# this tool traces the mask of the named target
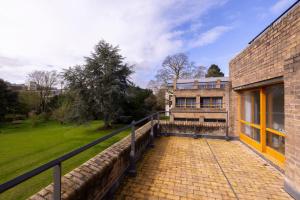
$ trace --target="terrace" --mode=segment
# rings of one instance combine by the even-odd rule
[[[238,140],[229,140],[227,127],[226,123],[172,122],[160,120],[160,114],[156,113],[113,132],[65,155],[8,182],[0,185],[0,192],[8,190],[48,169],[54,168],[54,182],[36,194],[29,198],[30,200],[71,199],[292,199],[284,190],[283,181],[284,177],[281,171],[276,168]],[[116,143],[85,163],[65,175],[61,174],[63,162],[80,153],[120,133],[131,127],[131,135]],[[189,136],[197,136],[195,140]]]
[[[239,141],[229,141],[214,139],[195,139],[183,137],[160,137],[155,144],[155,148],[149,150],[138,165],[137,177],[126,177],[116,194],[116,199],[218,199],[292,199],[283,189],[283,175],[277,170],[249,149]]]

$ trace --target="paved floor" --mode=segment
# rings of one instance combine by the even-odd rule
[[[136,177],[126,177],[116,194],[116,199],[250,199],[292,199],[283,189],[283,175],[238,141],[234,141],[228,142],[223,140],[203,139],[197,139],[178,137],[163,137],[155,141],[155,148],[149,150],[138,164],[138,173]]]

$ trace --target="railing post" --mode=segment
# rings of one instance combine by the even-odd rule
[[[153,131],[154,127],[153,120],[153,114],[151,117],[151,125],[150,138],[150,142],[149,146],[152,148],[154,147],[154,129]]]
[[[157,116],[157,131],[159,134],[160,124],[160,116],[158,111]],[[169,114],[170,116],[170,113]]]
[[[136,171],[135,150],[135,121],[132,121],[131,128],[131,144],[130,159],[129,174],[132,176],[136,176]]]
[[[227,110],[226,115],[226,137],[225,135],[226,140],[227,140],[231,139],[229,137],[229,123],[228,118],[229,120],[228,112]]]
[[[61,163],[57,164],[59,165],[54,166],[53,176],[54,180],[54,194],[53,199],[56,200],[60,200],[61,198]]]

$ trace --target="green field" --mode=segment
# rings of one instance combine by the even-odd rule
[[[104,123],[101,121],[94,121],[86,125],[62,125],[54,121],[39,124],[33,128],[29,122],[25,121],[24,123],[16,125],[0,125],[0,183],[2,183],[47,162],[55,158],[92,141],[111,132],[113,130],[100,130]],[[11,200],[25,199],[47,185],[52,182],[52,170],[49,170],[35,177],[0,195],[0,199]],[[126,136],[129,132],[129,130],[123,132],[104,142],[76,156],[62,164],[63,170],[63,174],[71,170],[117,141]],[[121,127],[119,125],[114,128]]]

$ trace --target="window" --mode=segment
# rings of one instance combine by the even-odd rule
[[[277,135],[267,131],[267,146],[268,146],[280,153],[284,155],[285,153],[285,138],[283,136]]]
[[[248,122],[256,124],[260,124],[260,91],[258,90],[254,90],[256,91],[247,91],[241,94],[241,119],[247,122]]]
[[[241,132],[248,136],[249,137],[253,139],[257,142],[260,143],[260,129],[258,129],[249,125],[243,124],[241,124]]]
[[[206,118],[205,117],[204,122],[220,122],[224,123],[227,121],[224,119],[218,119],[210,118]]]
[[[282,132],[284,132],[284,90],[283,85],[275,85],[266,88],[266,104],[267,102],[266,110],[266,114],[267,128],[269,128]]]
[[[176,98],[176,107],[185,107],[185,98]]]
[[[222,97],[201,97],[200,102],[201,108],[222,108]]]
[[[226,86],[226,82],[221,82],[220,84],[220,88],[225,88]]]
[[[193,89],[194,87],[194,83],[177,83],[176,86],[177,89]]]
[[[182,97],[178,97],[180,98],[176,98],[176,107],[187,108],[195,108],[196,106],[196,98],[194,97],[188,98]]]
[[[285,151],[285,144],[284,121],[284,88],[283,84],[277,84],[275,85],[267,86],[254,90],[247,91],[241,92],[239,96],[240,122],[240,138],[241,140],[257,149],[259,151],[264,152],[269,155],[273,157],[279,161],[283,163],[285,159],[284,155]]]
[[[174,118],[174,121],[186,121],[199,122],[199,119],[195,118]]]

